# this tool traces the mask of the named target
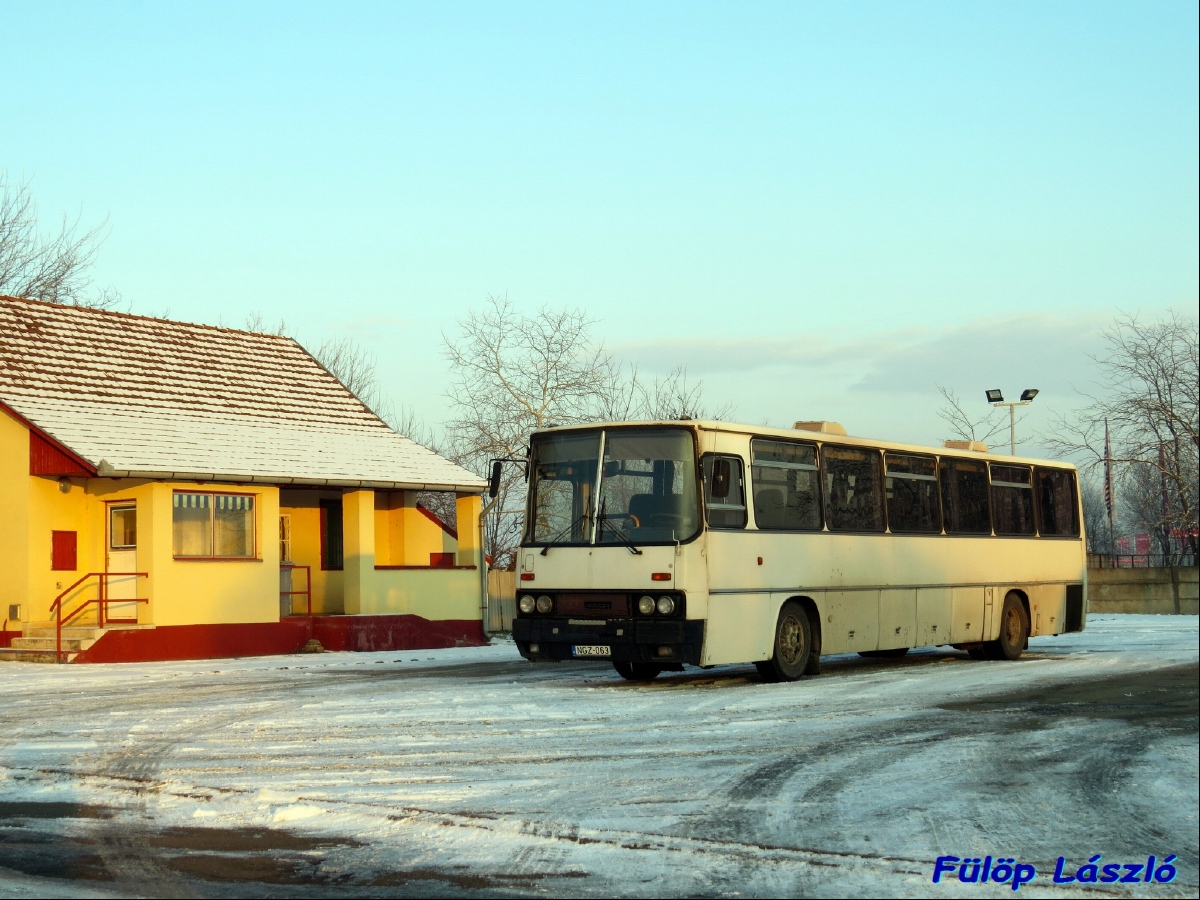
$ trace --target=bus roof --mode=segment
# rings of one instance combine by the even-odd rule
[[[966,459],[1039,465],[1048,464],[1059,468],[1076,469],[1076,465],[1067,461],[1008,455],[992,451],[984,453],[956,448],[936,447],[791,428],[781,428],[711,420],[633,420],[627,421],[592,422],[537,429],[533,434],[543,434],[617,427],[670,427],[685,428],[695,431],[705,431],[794,440],[801,439],[837,444]]]

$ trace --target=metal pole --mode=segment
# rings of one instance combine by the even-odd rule
[[[1010,416],[1010,455],[1015,456],[1015,404],[1009,404]]]

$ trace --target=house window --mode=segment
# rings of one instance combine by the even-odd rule
[[[280,515],[279,520],[280,558],[281,563],[289,564],[293,562],[292,557],[291,515]]]
[[[77,563],[77,531],[52,531],[52,570],[59,571],[74,571],[78,568]]]
[[[175,492],[173,502],[173,542],[174,556],[182,558],[241,559],[255,558],[255,498],[251,495],[191,492]]]
[[[321,566],[323,570],[343,570],[343,505],[341,500],[320,500],[321,549]]]

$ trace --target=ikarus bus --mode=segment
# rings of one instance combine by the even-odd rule
[[[1086,560],[1076,470],[1069,464],[989,454],[982,445],[957,443],[931,448],[850,437],[837,423],[815,422],[779,429],[707,421],[607,423],[545,429],[531,435],[526,526],[517,559],[517,609],[513,634],[521,655],[533,661],[609,660],[623,677],[641,681],[681,667],[754,662],[767,680],[790,680],[818,672],[822,654],[901,656],[913,647],[951,645],[977,658],[1017,659],[1031,635],[1052,635],[1084,629]]]

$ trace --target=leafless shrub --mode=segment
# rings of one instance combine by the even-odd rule
[[[1073,417],[1056,419],[1054,432],[1041,438],[1059,455],[1083,458],[1092,466],[1103,464],[1106,454],[1104,439],[1106,426],[1113,437],[1111,461],[1120,471],[1120,508],[1125,524],[1152,530],[1166,553],[1172,530],[1190,534],[1191,554],[1196,553],[1197,481],[1200,471],[1200,403],[1200,372],[1197,322],[1173,313],[1161,321],[1146,323],[1133,314],[1122,314],[1104,335],[1106,351],[1094,359],[1107,377],[1099,392],[1085,395],[1091,402]]]
[[[82,230],[78,221],[70,221],[65,215],[57,232],[46,235],[39,228],[37,207],[28,183],[13,183],[0,171],[0,294],[103,309],[113,309],[121,303],[121,296],[112,287],[94,291],[90,271],[107,233],[106,221],[88,230]]]
[[[936,414],[950,427],[950,439],[982,442],[986,443],[1009,426],[1007,418],[994,407],[989,406],[987,412],[973,417],[964,410],[960,399],[953,390],[940,385],[936,386],[944,401]]]
[[[259,311],[255,310],[246,314],[243,327],[246,331],[283,336],[289,336],[289,330],[286,321],[281,319],[274,328],[267,326],[264,315]]]
[[[382,418],[391,412],[390,406],[382,395],[376,371],[376,362],[374,356],[354,340],[347,338],[329,338],[312,352],[313,356],[352,393],[370,409]]]

